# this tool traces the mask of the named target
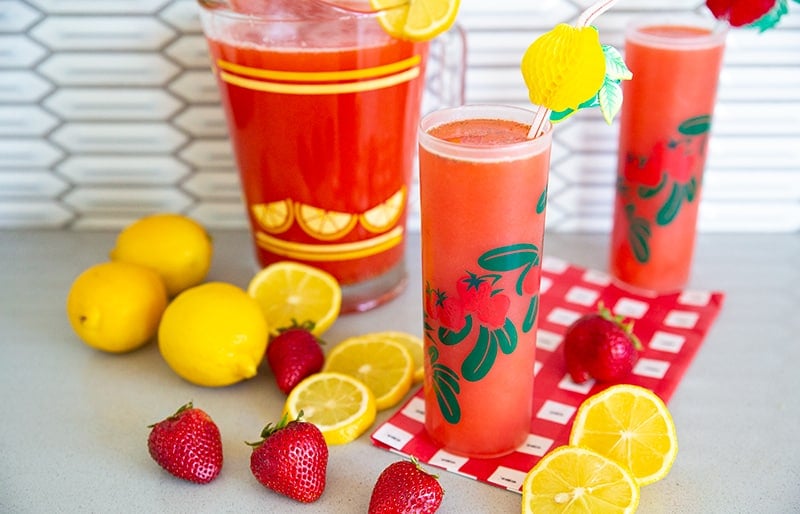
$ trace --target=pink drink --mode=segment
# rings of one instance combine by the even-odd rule
[[[652,20],[630,27],[626,36],[625,58],[634,78],[624,83],[624,100],[621,116],[617,189],[610,253],[610,271],[615,278],[637,288],[662,292],[677,291],[686,285],[689,276],[696,231],[696,222],[709,134],[725,40],[725,28],[721,25],[714,26],[699,17],[672,23],[667,20]]]
[[[438,111],[424,117],[420,125],[420,178],[424,311],[426,428],[432,438],[450,452],[477,457],[491,457],[506,454],[523,444],[530,432],[540,272],[551,139],[552,131],[532,141],[526,138],[534,114],[528,110],[501,106],[469,106]]]

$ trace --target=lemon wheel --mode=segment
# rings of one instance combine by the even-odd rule
[[[461,0],[370,0],[372,7],[380,11],[378,18],[385,31],[392,36],[413,41],[428,41],[448,29],[455,21]]]

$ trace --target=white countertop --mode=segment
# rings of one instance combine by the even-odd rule
[[[219,389],[201,388],[183,381],[164,364],[154,343],[125,356],[104,354],[82,344],[73,333],[65,315],[65,299],[72,280],[89,265],[105,260],[115,236],[113,232],[0,231],[0,384],[2,388],[2,420],[0,424],[0,512],[200,512],[366,513],[372,487],[381,469],[400,457],[371,445],[368,433],[349,445],[331,447],[327,488],[318,503],[303,505],[266,490],[250,475],[248,440],[256,440],[265,423],[278,421],[284,398],[267,370],[246,383]],[[699,238],[692,288],[724,291],[726,299],[721,313],[669,404],[678,430],[680,450],[672,472],[661,482],[642,488],[640,513],[800,513],[800,372],[800,234],[779,235],[703,235]],[[225,460],[222,472],[212,484],[199,486],[173,478],[152,462],[147,450],[148,425],[169,415],[189,399],[209,413],[221,428]],[[402,297],[369,313],[342,316],[324,337],[334,343],[357,333],[381,330],[421,331],[420,285],[417,238],[412,236],[408,246],[410,283]],[[520,495],[439,470],[446,493],[440,513],[515,513],[520,511]],[[255,269],[248,235],[241,231],[214,232],[216,254],[208,280],[223,280],[245,287]],[[607,236],[547,234],[545,252],[585,267],[605,269]],[[393,411],[379,413],[378,423],[387,419]]]

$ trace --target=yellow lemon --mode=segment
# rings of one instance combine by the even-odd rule
[[[408,393],[412,384],[415,367],[413,358],[405,344],[386,338],[364,338],[356,336],[345,340],[335,346],[327,355],[323,371],[345,373],[365,383],[375,395],[376,407],[381,410],[394,406]]]
[[[130,351],[143,345],[155,335],[162,315],[167,304],[167,293],[161,277],[151,269],[128,263],[107,262],[92,266],[79,275],[72,284],[67,297],[66,311],[71,325],[76,334],[88,345],[100,350],[116,353]]]
[[[380,12],[378,19],[385,31],[392,36],[413,41],[426,41],[431,39],[450,28],[455,21],[461,0],[370,0],[372,7]]]
[[[652,483],[667,475],[676,457],[678,449],[676,430],[671,415],[662,400],[653,392],[645,388],[628,384],[620,384],[608,388],[585,400],[576,414],[570,436],[570,444],[594,450],[614,460],[630,470],[640,486]]]
[[[562,23],[535,40],[526,51],[521,62],[521,69],[524,80],[529,90],[529,97],[532,103],[558,112],[568,109],[577,109],[581,103],[593,97],[604,84],[606,69],[605,58],[597,30],[592,26],[579,28]]]
[[[141,218],[125,228],[118,235],[115,246],[110,253],[111,260],[135,263],[152,268],[162,276],[171,297],[182,291],[203,281],[210,268],[213,250],[211,239],[203,227],[195,221],[182,215],[174,214],[156,214]]]
[[[231,284],[220,282],[210,282],[185,290],[174,299],[165,310],[158,331],[158,341],[161,354],[171,369],[184,379],[197,385],[208,386],[226,386],[254,376],[264,355],[268,339],[268,329],[258,304],[241,289]]]
[[[522,496],[522,514],[542,513],[597,514],[628,514],[636,511],[640,496],[639,487],[627,469],[607,457],[588,449],[568,446],[561,446],[548,453],[529,471],[523,483]]]
[[[248,294],[257,301],[271,330],[275,333],[281,329],[289,327],[296,323],[313,322],[313,334],[319,336],[327,330],[339,316],[342,296],[341,288],[335,277],[326,272],[314,267],[291,261],[280,261],[267,266],[254,275],[248,286]]]
[[[381,331],[379,332],[374,332],[352,337],[351,340],[366,341],[372,341],[389,340],[397,342],[405,346],[409,351],[412,357],[414,369],[413,378],[413,383],[419,383],[423,381],[424,375],[423,348],[423,343],[422,339],[414,335],[408,333],[397,331]]]
[[[297,419],[298,415],[303,411],[303,420],[315,424],[321,431],[327,444],[332,445],[345,444],[354,440],[367,430],[374,422],[376,418],[375,398],[369,388],[358,380],[345,374],[324,372],[311,375],[299,383],[288,395],[283,411],[291,419]]]

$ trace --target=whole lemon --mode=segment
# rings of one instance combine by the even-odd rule
[[[258,303],[243,290],[234,285],[222,282],[210,282],[185,290],[173,299],[165,311],[158,330],[159,349],[165,361],[182,378],[197,385],[208,386],[226,386],[254,376],[260,363],[264,356],[268,339],[268,327]]]
[[[152,268],[162,276],[170,297],[203,281],[210,268],[213,251],[211,239],[201,224],[187,217],[179,214],[164,213],[151,215],[141,218],[125,228],[118,235],[115,246],[110,253],[111,260],[135,263]]]
[[[116,353],[126,352],[142,346],[155,335],[168,300],[165,286],[160,276],[151,269],[135,264],[119,262],[106,262],[89,267],[77,277],[72,284],[67,297],[66,307],[68,318],[75,333],[88,345],[100,350]]]

